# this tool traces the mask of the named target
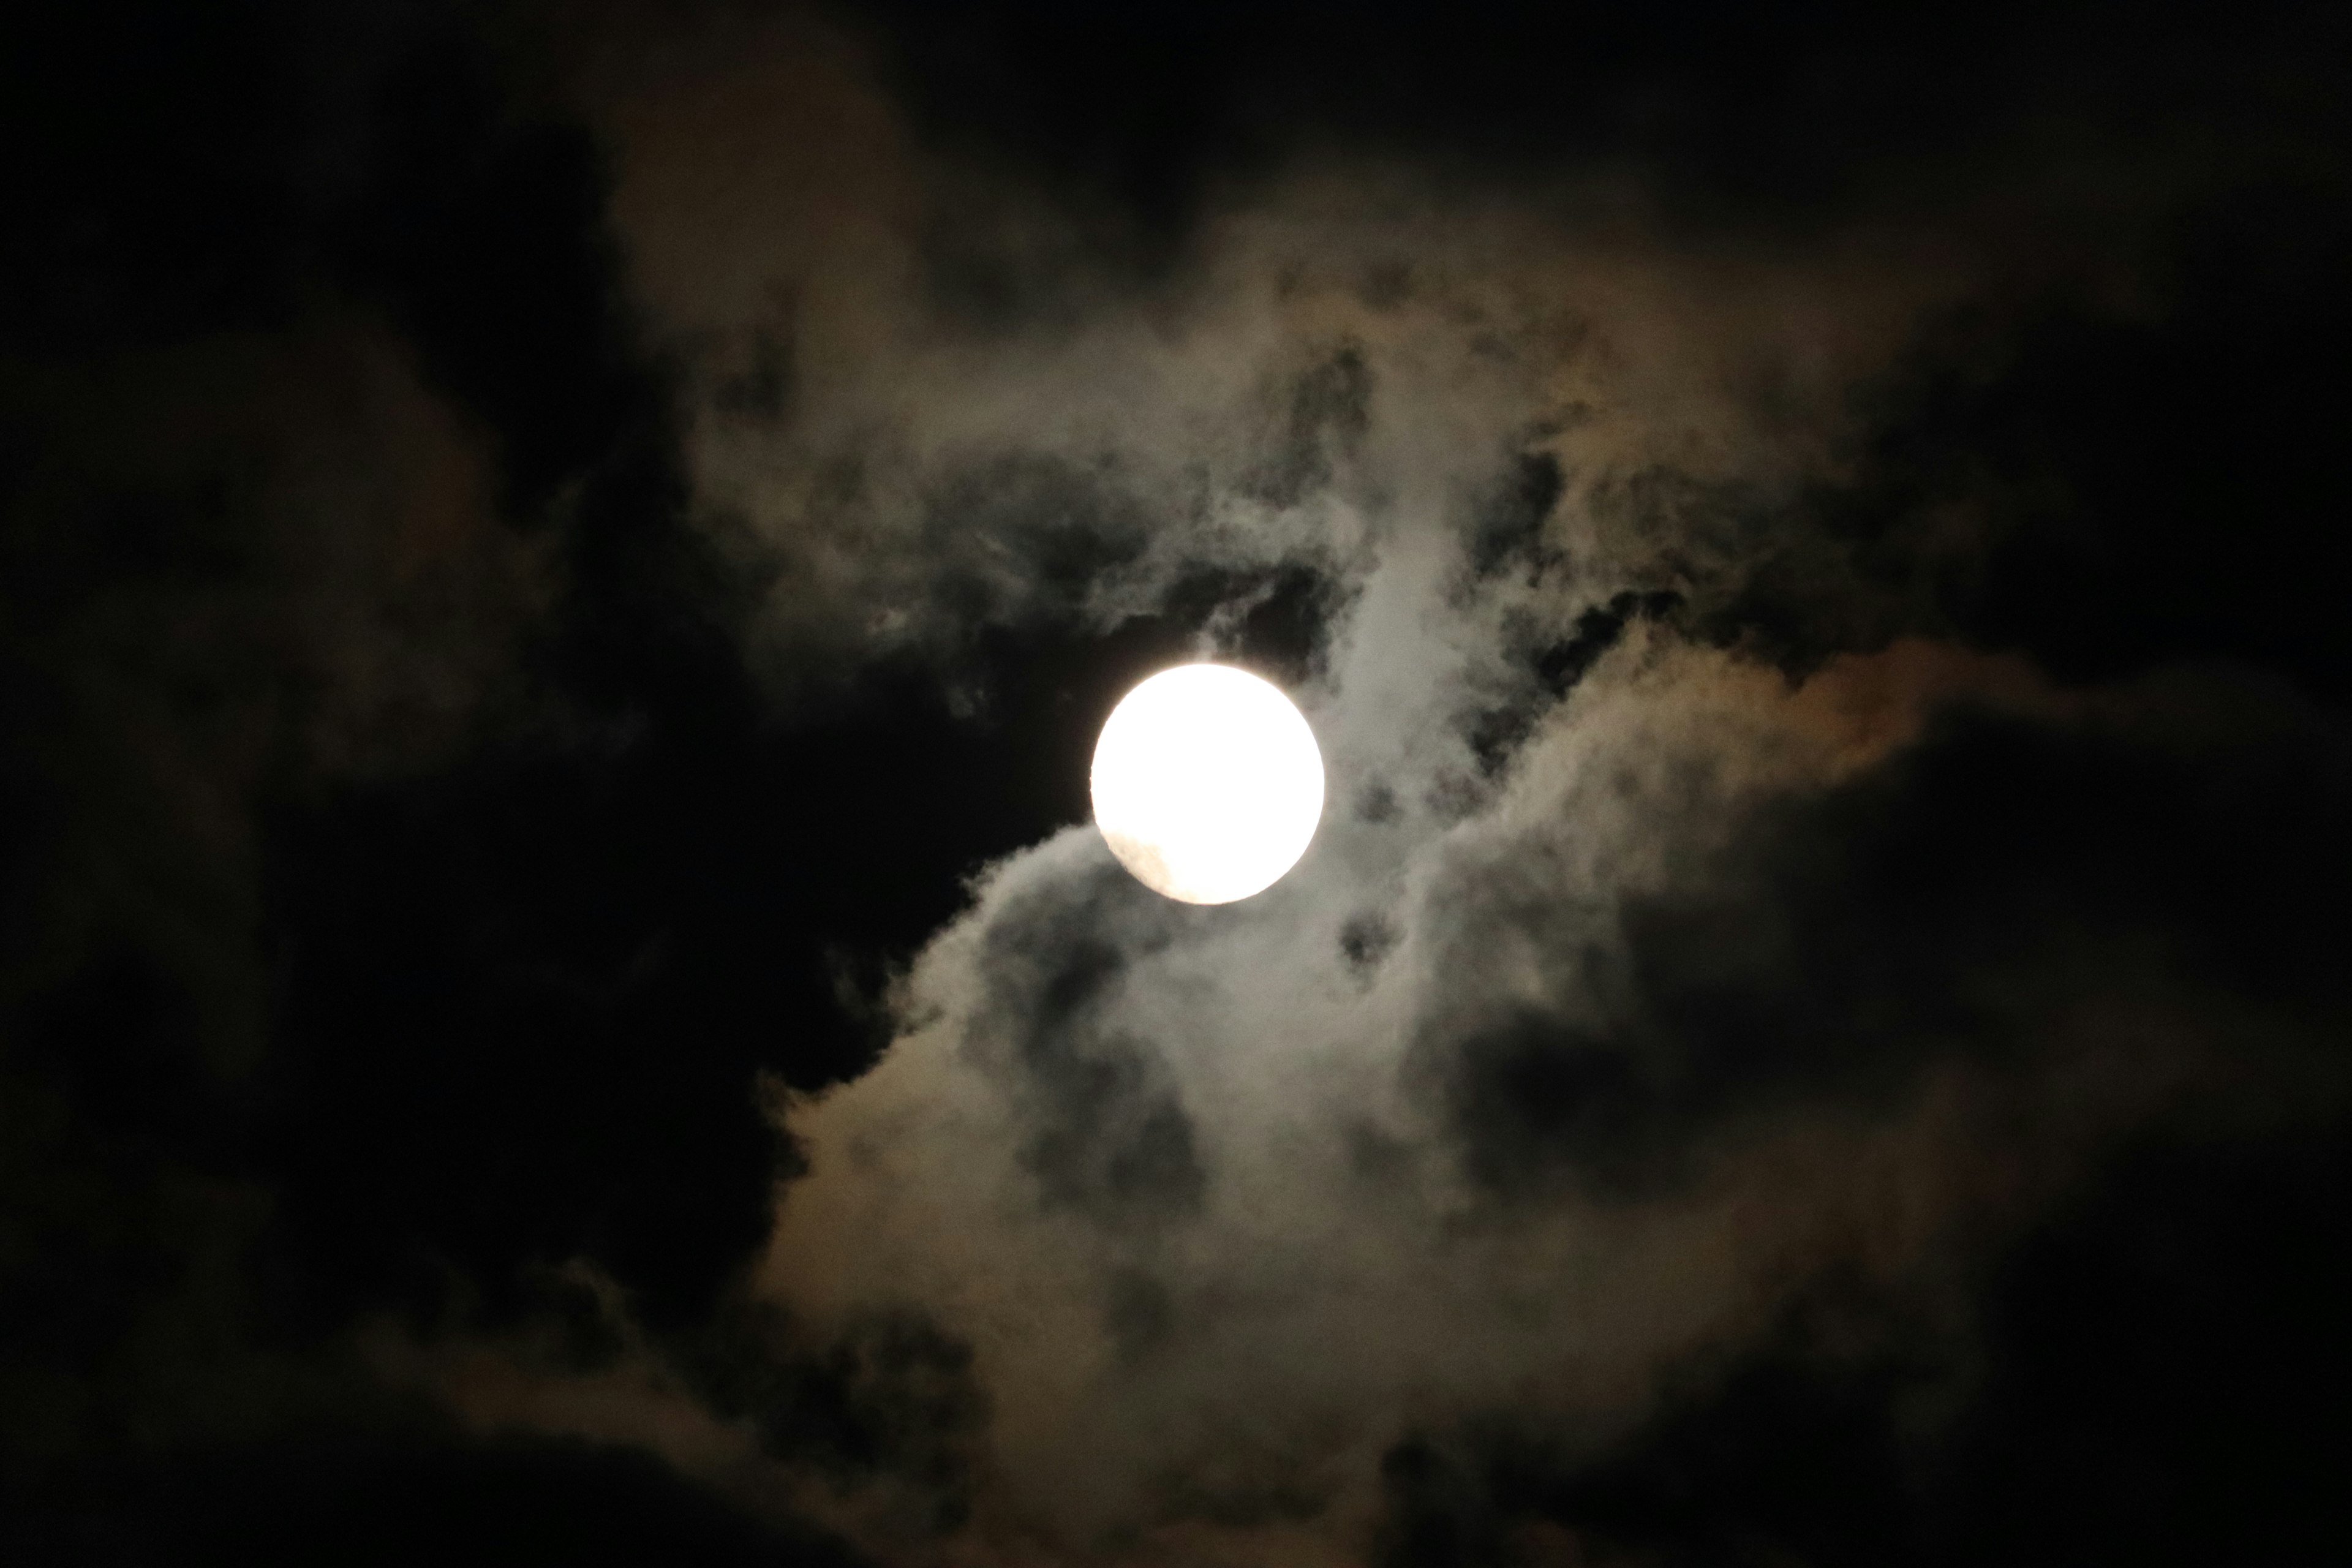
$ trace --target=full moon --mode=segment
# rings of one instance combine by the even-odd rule
[[[1281,690],[1258,677],[1228,666],[1197,662],[1165,670],[1141,682],[1122,700],[1105,724],[1093,757],[1091,790],[1097,825],[1116,858],[1141,882],[1169,898],[1196,904],[1219,904],[1247,898],[1277,881],[1300,858],[1314,835],[1323,806],[1324,773],[1318,748],[1304,716]]]

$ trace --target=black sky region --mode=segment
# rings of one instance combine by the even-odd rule
[[[1830,1264],[1719,1347],[1666,1358],[1653,1398],[1601,1440],[1540,1401],[1404,1417],[1377,1436],[1356,1515],[1287,1473],[1197,1507],[1203,1528],[1325,1530],[1340,1562],[1446,1564],[2322,1564],[2352,1551],[2352,1161],[2343,892],[2352,867],[2352,510],[2343,378],[2352,360],[2352,36],[2335,7],[962,5],[91,4],[11,6],[0,35],[0,1548],[13,1563],[886,1563],[995,1551],[987,1434],[1005,1397],[952,1317],[919,1310],[829,1340],[749,1282],[807,1155],[774,1107],[867,1076],[898,1032],[893,978],[971,904],[971,875],[1087,817],[1084,767],[1100,719],[1134,679],[1207,647],[1295,684],[1335,679],[1362,585],[1337,555],[1185,560],[1108,615],[1088,592],[1146,560],[1160,514],[1048,454],[976,462],[927,493],[939,530],[1030,531],[1012,600],[907,545],[936,633],[870,649],[758,631],[784,571],[709,521],[695,446],[711,416],[814,428],[830,385],[781,348],[716,382],[631,268],[625,127],[580,87],[612,53],[772,21],[841,42],[943,195],[915,244],[924,307],[999,355],[1067,330],[1069,310],[1145,319],[1195,276],[1221,205],[1306,163],[1415,167],[1443,191],[1534,209],[1592,170],[1638,195],[1648,241],[1811,259],[1857,212],[2009,245],[1998,197],[2048,170],[2131,166],[2166,195],[2059,242],[2068,277],[2129,273],[2126,305],[2065,285],[1993,286],[1926,319],[1847,399],[1843,463],[1788,490],[1705,493],[1731,567],[1669,563],[1501,633],[1503,676],[1459,703],[1457,816],[1475,812],[1610,660],[1671,643],[1801,684],[1910,637],[2009,660],[2058,694],[2164,689],[2162,721],[2081,731],[1964,700],[1864,773],[1747,808],[1723,843],[1618,907],[1612,953],[1456,866],[1444,886],[1459,944],[1535,942],[1604,999],[1576,1016],[1471,996],[1414,1012],[1394,1077],[1492,1224],[1580,1194],[1644,1212],[1747,1118],[1894,1103],[1933,1060],[2000,1078],[2032,1048],[1985,1022],[2126,993],[2210,1036],[2212,1116],[2135,1112],[2064,1181],[1969,1243],[1929,1327],[1862,1268]],[[1089,904],[1000,920],[988,940],[1059,958],[991,996],[1037,1105],[1014,1157],[1055,1211],[1111,1237],[1166,1234],[1213,1200],[1211,1144],[1097,1010],[1141,953]],[[649,1437],[486,1424],[369,1349],[523,1339],[574,1373],[658,1356],[688,1400],[823,1495],[904,1481],[907,1541],[699,1471]],[[1379,365],[1343,348],[1269,395],[1239,490],[1271,511],[1310,507],[1378,442]],[[1507,429],[1465,504],[1457,605],[1580,570],[1548,539],[1579,491],[1540,432]],[[1181,1278],[1121,1272],[1108,1321],[1138,1358],[1187,1329]],[[1333,972],[1372,985],[1419,916],[1337,908]],[[1273,1561],[1140,1545],[1185,1504],[1033,1559]],[[1050,242],[1002,243],[960,181],[1056,215]],[[451,534],[398,510],[439,461],[474,488]],[[2000,526],[1922,555],[1915,523],[1957,496],[1983,500]],[[1335,805],[1374,826],[1421,805],[1374,781]],[[859,121],[782,119],[820,159]]]

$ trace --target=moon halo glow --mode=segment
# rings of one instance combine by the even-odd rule
[[[1198,904],[1226,903],[1258,893],[1286,874],[1307,849],[1321,816],[1325,782],[1319,749],[1303,715],[1280,689],[1254,675],[1232,667],[1205,662],[1179,666],[1148,678],[1123,698],[1104,726],[1092,760],[1091,791],[1097,826],[1119,862],[1147,886],[1173,900]]]

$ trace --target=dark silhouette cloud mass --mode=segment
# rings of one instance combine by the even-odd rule
[[[0,1554],[23,1563],[782,1563],[898,1568],[1299,1563],[1402,1568],[2320,1563],[2345,1539],[2352,1442],[2352,985],[2342,960],[2352,824],[2342,366],[2352,360],[2352,37],[2329,8],[1207,8],[1151,17],[1097,6],[108,3],[0,21]],[[1316,727],[1329,785],[1315,844],[1275,888],[1226,907],[1171,903],[1122,872],[1087,821],[1087,763],[1101,720],[1143,674],[1206,655],[1279,680]]]

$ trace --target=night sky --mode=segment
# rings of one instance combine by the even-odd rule
[[[830,1568],[2299,1568],[2352,1559],[2352,13],[2330,5],[1253,5],[25,0],[0,16],[0,1560],[17,1564],[768,1564]],[[1278,681],[1315,725],[1329,783],[1316,843],[1271,890],[1218,908],[1162,900],[1121,870],[1088,822],[1087,762],[1111,704],[1145,674],[1207,656]]]

